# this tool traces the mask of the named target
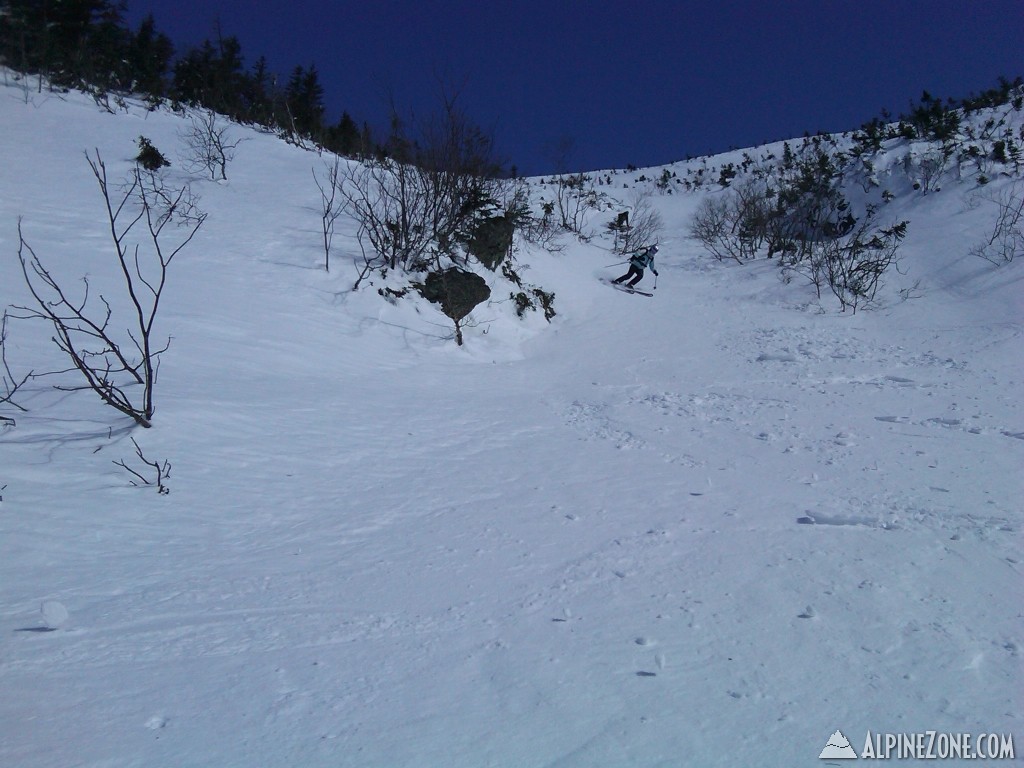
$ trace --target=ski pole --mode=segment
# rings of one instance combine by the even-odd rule
[[[616,266],[622,265],[628,263],[628,260],[624,261],[623,261],[608,265],[607,265],[603,268],[610,268]]]

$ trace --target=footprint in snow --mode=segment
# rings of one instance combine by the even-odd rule
[[[765,352],[767,353],[762,353],[756,358],[756,362],[770,362],[793,363],[797,362],[797,357],[789,352]]]
[[[930,423],[941,426],[952,427],[959,426],[963,423],[961,419],[951,418],[933,418],[926,420]]]

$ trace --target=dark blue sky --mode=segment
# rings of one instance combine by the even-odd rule
[[[1024,75],[1024,3],[1020,0],[721,0],[679,1],[453,0],[449,2],[401,0],[258,0],[128,0],[128,18],[133,28],[149,11],[180,51],[211,38],[217,18],[224,34],[239,37],[247,66],[265,54],[272,70],[286,77],[296,65],[317,66],[331,122],[345,110],[358,121],[383,126],[391,97],[401,112],[428,112],[437,107],[441,81],[458,88],[462,105],[476,123],[494,132],[500,155],[524,174],[648,166],[815,132],[854,129],[887,109],[897,116],[926,90],[936,96],[961,98],[997,85],[997,77]]]

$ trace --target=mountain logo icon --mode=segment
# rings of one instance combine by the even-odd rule
[[[819,755],[819,759],[857,759],[858,756],[848,740],[840,730],[836,730],[831,736],[826,745]]]

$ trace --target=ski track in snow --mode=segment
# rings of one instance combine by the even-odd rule
[[[969,377],[966,364],[928,352],[909,353],[902,346],[849,350],[849,341],[822,334],[812,340],[807,330],[758,329],[720,346],[752,361],[753,380],[719,384],[697,393],[672,391],[645,393],[639,384],[617,402],[589,403],[573,402],[563,414],[566,423],[580,432],[583,439],[607,441],[618,450],[652,450],[667,461],[692,468],[712,466],[717,458],[701,454],[708,436],[726,431],[755,447],[757,441],[785,454],[809,454],[823,474],[838,465],[870,459],[872,441],[880,439],[918,438],[937,440],[955,435],[991,442],[997,452],[1001,441],[1018,436],[983,407],[987,398],[974,391],[978,378],[994,383],[995,376]],[[944,529],[957,526],[964,513],[941,502],[953,483],[939,479],[926,493],[937,501],[935,508],[919,506],[920,492],[875,494],[857,503],[871,514],[815,514],[800,520],[821,524],[872,525],[886,528],[911,525],[929,525]],[[932,398],[938,392],[947,404],[940,415],[915,417],[880,414],[869,420],[861,416],[879,402],[898,402],[917,390]],[[817,423],[800,418],[800,412],[823,413],[834,403],[844,403],[844,412],[856,415],[856,427],[849,422]],[[1014,531],[1007,515],[967,516],[967,529]],[[912,454],[932,469],[941,468],[935,452],[914,448]],[[718,462],[736,465],[737,457],[717,457]],[[863,470],[883,471],[876,461]],[[957,473],[960,483],[969,481],[968,475]],[[956,444],[958,452],[972,446]],[[992,521],[979,526],[979,518]]]
[[[557,320],[517,319],[502,295],[480,311],[459,351],[442,316],[424,304],[385,302],[372,287],[352,293],[354,249],[341,248],[330,276],[321,269],[310,154],[251,133],[226,184],[203,184],[210,224],[174,266],[164,326],[174,337],[161,373],[156,427],[139,434],[88,398],[35,384],[0,437],[0,678],[0,764],[15,766],[594,766],[810,764],[832,732],[896,731],[1019,732],[1021,459],[1024,419],[1019,399],[1022,320],[1012,286],[977,287],[976,269],[951,255],[930,297],[843,316],[807,303],[807,287],[781,286],[768,265],[715,265],[684,237],[696,196],[655,197],[668,231],[657,296],[639,302],[591,279],[608,254],[574,244],[556,258],[526,251],[524,278],[556,291]],[[0,201],[1,223],[23,214],[27,238],[71,275],[103,273],[104,232],[94,229],[95,183],[78,168],[83,142],[121,160],[141,131],[173,147],[179,119],[163,113],[108,116],[79,96],[28,106],[1,88],[0,128],[24,147],[2,178],[34,179]],[[967,213],[942,198],[909,204],[908,271],[931,276],[932,237],[969,245]],[[131,487],[112,461],[133,455],[129,436],[173,464],[168,497]],[[10,352],[20,365],[46,341],[45,329],[20,328]],[[21,303],[16,265],[0,261],[0,301]],[[0,233],[0,251],[12,251],[10,230]]]

